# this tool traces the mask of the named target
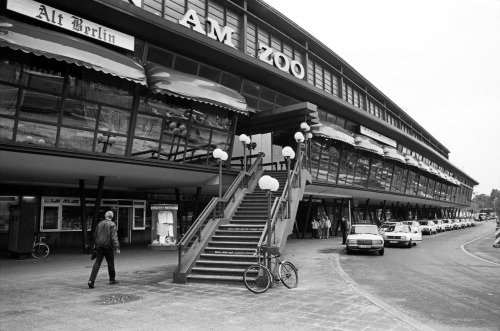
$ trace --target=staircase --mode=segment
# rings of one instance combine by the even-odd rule
[[[268,198],[265,192],[257,186],[254,191],[246,194],[229,223],[224,225],[220,225],[200,256],[187,278],[187,282],[206,283],[241,283],[243,279],[243,273],[247,266],[256,262],[254,254],[266,224],[268,215]],[[279,188],[272,196],[272,202],[277,197],[281,196],[287,180],[287,171],[265,171],[263,175],[268,175],[277,179],[280,184]]]

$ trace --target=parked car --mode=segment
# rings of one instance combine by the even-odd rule
[[[435,220],[433,221],[436,225],[437,232],[444,232],[446,231],[446,227],[442,220]]]
[[[418,221],[414,221],[408,220],[410,221],[403,221],[402,223],[405,225],[409,225],[411,228],[413,232],[416,229],[420,231],[420,223]]]
[[[461,219],[460,221],[466,224],[465,225],[466,228],[471,227],[471,224],[469,220],[467,219]]]
[[[462,228],[460,222],[459,223],[458,219],[452,219],[451,222],[452,220],[453,229],[455,230],[460,229]]]
[[[404,246],[410,248],[418,242],[422,242],[422,234],[420,230],[415,228],[412,230],[411,226],[403,224],[404,225],[398,225],[390,226],[385,232],[383,236],[384,240],[384,244],[387,246]]]
[[[469,219],[470,223],[471,223],[471,227],[475,227],[476,225],[476,223],[474,219]]]
[[[389,227],[397,225],[401,225],[404,223],[400,222],[391,222],[387,221],[383,223],[382,224],[379,228],[379,233],[382,234],[386,231]]]
[[[379,234],[379,230],[376,225],[362,224],[357,224],[352,226],[350,231],[347,237],[346,246],[346,253],[350,254],[354,251],[378,251],[379,255],[384,255],[384,241],[383,236]]]
[[[420,221],[420,227],[422,234],[429,234],[429,235],[438,233],[437,232],[437,228],[436,225],[433,221],[423,220],[425,221]]]
[[[453,230],[453,224],[452,220],[448,219],[443,219],[443,223],[445,227],[446,231],[450,231]]]
[[[457,223],[459,227],[459,228],[463,229],[467,227],[466,226],[465,222],[461,221],[460,219],[456,219]]]

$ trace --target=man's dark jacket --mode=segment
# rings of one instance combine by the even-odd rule
[[[95,244],[97,247],[101,247],[111,249],[119,250],[120,248],[117,233],[117,228],[115,223],[109,219],[105,219],[98,223],[94,234]]]

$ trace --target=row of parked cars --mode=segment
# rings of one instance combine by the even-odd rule
[[[431,235],[447,231],[462,229],[477,225],[473,219],[441,219],[439,220],[404,221],[400,222],[383,222],[380,227],[372,224],[357,224],[353,225],[347,237],[346,246],[346,253],[350,254],[355,251],[377,251],[380,255],[384,255],[384,248],[388,246],[402,246],[410,248],[418,243],[422,243],[422,235],[425,234]]]

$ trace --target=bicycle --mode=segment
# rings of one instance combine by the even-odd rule
[[[49,246],[44,242],[46,238],[39,232],[37,234],[35,231],[35,238],[33,244],[32,256],[36,259],[43,259],[47,257],[49,253]]]
[[[296,288],[298,283],[298,269],[290,261],[280,260],[281,254],[276,246],[270,248],[264,247],[264,249],[270,256],[266,258],[261,257],[261,247],[258,247],[255,254],[257,257],[257,264],[253,264],[246,268],[243,275],[244,283],[248,290],[255,293],[264,293],[270,286],[272,281],[277,284],[281,282],[289,289]],[[279,265],[277,274],[275,274],[268,269],[264,264],[264,260],[274,260],[273,266]]]

